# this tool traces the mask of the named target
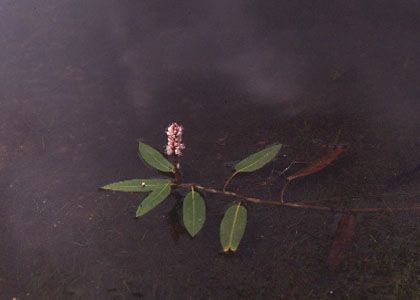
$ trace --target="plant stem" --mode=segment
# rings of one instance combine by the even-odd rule
[[[236,198],[249,202],[257,204],[263,204],[281,206],[292,208],[301,209],[308,209],[324,211],[347,213],[349,212],[358,213],[394,212],[399,212],[416,210],[420,210],[420,205],[416,205],[411,207],[379,207],[357,208],[349,208],[341,207],[325,206],[312,204],[288,202],[284,201],[275,201],[260,199],[261,198],[250,197],[224,190],[219,190],[209,187],[205,187],[197,184],[191,183],[185,183],[183,184],[174,184],[175,187],[182,188],[190,189],[193,187],[198,190],[204,191],[210,193],[219,194]]]
[[[179,160],[177,156],[173,157],[173,163],[175,167],[174,171],[175,179],[175,183],[177,184],[181,183],[182,179],[182,173],[181,173]]]
[[[286,181],[286,182],[283,187],[281,193],[280,199],[281,203],[285,203],[284,198],[284,194],[287,187],[290,181]]]
[[[238,174],[238,172],[234,172],[226,181],[223,187],[223,192],[225,192],[228,185],[233,178],[234,176]]]

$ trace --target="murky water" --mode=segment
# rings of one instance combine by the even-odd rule
[[[187,299],[344,299],[416,299],[419,294],[419,213],[357,215],[357,237],[338,271],[329,272],[326,261],[339,216],[332,213],[250,205],[248,225],[238,253],[232,256],[220,255],[218,228],[228,199],[206,194],[208,215],[204,230],[193,240],[176,227],[175,196],[140,220],[133,220],[140,196],[99,192],[98,187],[121,179],[155,176],[154,171],[143,165],[136,153],[136,141],[140,139],[156,147],[164,147],[164,128],[175,119],[186,127],[184,140],[188,147],[182,159],[184,179],[220,188],[231,171],[225,164],[239,159],[275,141],[286,144],[277,160],[252,176],[237,177],[231,189],[266,199],[277,199],[284,180],[276,175],[294,160],[309,161],[319,156],[325,144],[344,143],[349,145],[347,154],[323,172],[296,182],[287,191],[287,200],[355,207],[409,206],[420,202],[420,122],[419,81],[420,9],[417,1],[352,2],[325,6],[305,1],[261,1],[257,3],[237,1],[209,1],[205,4],[194,1],[3,1],[0,5],[0,225],[2,236],[0,251],[0,291],[1,299]]]

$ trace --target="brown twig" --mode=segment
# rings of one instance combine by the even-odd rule
[[[286,181],[286,182],[283,187],[281,193],[280,199],[281,203],[285,203],[284,198],[284,194],[287,187],[290,182],[291,181]]]
[[[220,190],[209,187],[205,187],[197,184],[191,183],[186,183],[182,184],[174,184],[174,187],[191,189],[193,187],[198,190],[204,191],[210,193],[219,194],[236,198],[252,203],[259,204],[263,204],[281,206],[292,208],[301,209],[308,209],[324,211],[347,213],[349,212],[358,213],[394,212],[398,212],[416,210],[420,210],[420,205],[409,207],[379,207],[357,208],[349,208],[341,207],[325,206],[313,204],[285,202],[283,198],[283,202],[279,201],[273,201],[261,199],[260,198],[250,197],[239,194],[233,192]]]

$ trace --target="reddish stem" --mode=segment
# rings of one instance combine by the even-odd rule
[[[309,209],[325,211],[346,213],[350,212],[357,213],[396,212],[411,211],[416,210],[420,210],[420,205],[416,205],[411,207],[379,207],[357,208],[349,208],[341,207],[325,206],[313,204],[299,203],[286,202],[266,200],[258,198],[241,195],[233,192],[214,189],[215,188],[206,187],[192,183],[187,183],[183,184],[174,184],[175,187],[184,188],[189,188],[193,187],[199,190],[215,194],[220,194],[237,198],[241,199],[245,201],[257,204],[263,204],[281,206],[292,208],[303,209]]]

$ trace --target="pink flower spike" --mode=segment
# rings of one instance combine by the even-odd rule
[[[167,128],[166,132],[167,136],[167,144],[165,148],[165,152],[168,156],[173,155],[179,156],[182,155],[182,150],[185,149],[185,145],[182,142],[183,127],[175,122],[171,124]]]

